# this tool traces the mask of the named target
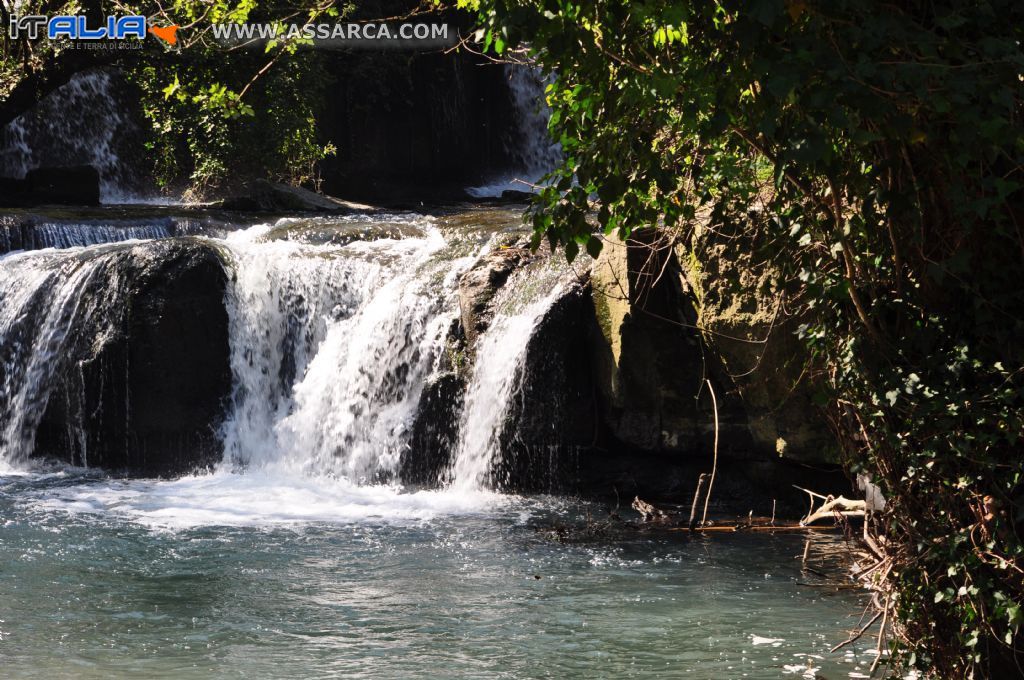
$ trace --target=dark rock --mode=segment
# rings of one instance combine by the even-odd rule
[[[97,169],[89,165],[68,167],[44,167],[31,170],[27,173],[25,180],[28,186],[29,200],[36,204],[55,204],[92,206],[99,205],[100,191],[100,177]]]
[[[489,325],[493,315],[490,304],[497,292],[505,283],[516,268],[534,257],[524,243],[518,241],[515,245],[497,248],[483,257],[459,279],[459,298],[461,319],[468,347],[472,350],[480,334],[484,332]]]
[[[83,309],[72,321],[75,338],[60,360],[50,391],[47,406],[38,428],[34,455],[146,476],[182,474],[218,462],[221,452],[217,431],[231,388],[228,320],[223,300],[227,277],[219,253],[209,245],[185,238],[131,246],[102,256],[105,260],[82,292]]]
[[[417,410],[408,449],[403,452],[400,467],[400,477],[404,483],[428,486],[436,485],[450,462],[452,452],[458,444],[459,418],[465,387],[463,378],[455,371],[447,371],[433,378],[424,388]]]
[[[509,149],[515,148],[517,129],[505,69],[467,51],[448,51],[432,49],[420,52],[356,50],[326,54],[325,72],[333,75],[324,112],[318,116],[318,128],[324,139],[332,140],[341,151],[320,163],[324,191],[378,204],[418,206],[421,200],[429,203],[465,199],[463,190],[507,169],[513,161]],[[352,20],[401,15],[417,5],[409,3],[359,3]],[[452,36],[469,27],[463,15],[423,16],[425,21],[446,21]]]
[[[593,365],[586,349],[593,334],[598,333],[592,299],[587,285],[579,284],[569,288],[565,295],[555,302],[538,324],[529,342],[520,393],[511,405],[508,424],[502,438],[503,457],[496,477],[505,489],[536,492],[578,491],[578,469],[588,449],[598,443],[601,424],[595,389]]]
[[[349,213],[373,208],[369,206],[353,203],[297,187],[272,182],[259,178],[248,184],[242,194],[227,199],[221,204],[222,209],[245,211],[291,212]]]
[[[91,206],[99,205],[100,187],[99,173],[94,167],[87,165],[68,167],[43,167],[30,170],[24,179],[0,178],[0,206],[10,207],[32,205],[68,205]]]
[[[0,177],[0,207],[10,207],[23,205],[27,200],[27,184],[24,179],[13,178],[9,177]]]
[[[532,192],[517,190],[504,190],[501,194],[501,200],[508,202],[514,202],[518,203],[523,202],[529,202],[537,196]]]

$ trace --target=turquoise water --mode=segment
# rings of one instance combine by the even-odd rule
[[[0,475],[0,674],[7,678],[238,678],[411,677],[512,678],[675,677],[714,678],[865,677],[873,657],[856,647],[828,653],[858,623],[863,595],[805,586],[799,567],[803,536],[727,535],[692,539],[682,531],[651,534],[629,531],[601,538],[561,542],[537,529],[555,522],[573,524],[585,513],[604,514],[602,507],[546,497],[527,498],[445,492],[400,493],[397,489],[349,486],[333,480],[222,473],[173,481],[115,481],[74,471]]]

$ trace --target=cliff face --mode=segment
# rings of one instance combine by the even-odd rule
[[[580,282],[565,293],[537,327],[530,341],[523,393],[514,410],[503,462],[511,487],[527,490],[568,490],[596,496],[630,498],[635,494],[662,501],[689,503],[699,474],[710,471],[714,455],[715,413],[712,391],[717,402],[719,473],[713,501],[723,510],[769,514],[776,499],[779,513],[798,515],[804,501],[792,484],[843,493],[848,485],[833,457],[827,425],[811,399],[811,388],[802,372],[806,356],[793,331],[796,321],[781,314],[771,269],[700,234],[684,248],[654,231],[635,233],[627,243],[611,240],[596,261],[579,266]],[[483,260],[462,278],[465,287],[475,294],[463,296],[462,325],[471,330],[486,322],[488,301],[509,278],[508,269],[528,260],[515,248]]]
[[[634,234],[627,243],[611,240],[591,270],[592,291],[602,337],[596,348],[596,366],[607,424],[616,438],[636,448],[680,453],[705,451],[709,444],[709,424],[714,422],[709,381],[717,397],[720,426],[720,453],[739,459],[783,458],[814,463],[835,462],[828,445],[830,438],[824,421],[811,402],[811,391],[804,372],[806,354],[794,334],[795,320],[784,316],[781,294],[769,265],[757,262],[734,241],[725,244],[698,233],[688,247],[664,241],[657,231]]]
[[[758,256],[756,245],[740,228],[733,233],[712,232],[698,227],[687,243],[676,246],[675,250],[696,307],[698,325],[708,346],[729,376],[737,399],[742,403],[753,449],[765,453],[775,452],[779,457],[811,463],[838,463],[838,451],[821,409],[814,403],[806,348],[795,333],[802,320],[792,310],[796,305],[787,300],[785,288],[772,264]]]
[[[468,54],[410,53],[394,51],[381,53],[359,52],[329,57],[335,81],[327,96],[326,110],[319,120],[320,135],[338,146],[338,154],[322,161],[323,190],[328,194],[374,202],[416,201],[461,194],[463,187],[481,183],[489,176],[510,164],[508,149],[514,126],[507,83],[501,65],[489,64]]]

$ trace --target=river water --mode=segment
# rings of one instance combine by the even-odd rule
[[[33,678],[165,677],[170,678],[471,677],[488,678],[693,677],[697,678],[864,677],[873,658],[856,647],[830,655],[827,650],[856,625],[863,599],[857,594],[807,586],[798,566],[804,538],[789,535],[725,536],[692,539],[680,532],[623,535],[570,542],[556,541],[538,527],[577,521],[584,513],[604,510],[563,499],[445,491],[400,492],[389,487],[353,487],[336,481],[225,472],[171,481],[115,481],[77,470],[0,476],[0,660],[4,677]]]
[[[222,432],[223,460],[213,473],[168,480],[120,479],[95,470],[31,460],[33,428],[48,400],[53,368],[77,330],[94,327],[102,343],[105,315],[75,303],[78,277],[110,295],[92,306],[120,305],[117,265],[125,257],[157,257],[146,244],[178,233],[159,224],[143,230],[76,222],[36,228],[36,236],[60,234],[37,250],[0,256],[0,339],[3,343],[0,415],[7,432],[0,442],[0,678],[202,678],[439,677],[490,678],[692,677],[697,678],[864,677],[874,658],[857,644],[829,653],[858,623],[865,599],[859,591],[827,589],[799,569],[805,538],[793,535],[691,537],[681,531],[586,533],[586,517],[606,517],[608,508],[571,499],[497,493],[491,481],[509,408],[522,378],[524,343],[572,274],[543,262],[516,276],[496,300],[496,317],[481,338],[448,467],[428,490],[401,485],[400,452],[407,450],[420,396],[446,354],[446,333],[458,316],[457,278],[519,218],[512,213],[435,217],[407,214],[281,221],[199,234],[222,252],[232,277],[225,301],[230,321],[233,394]],[[816,535],[816,551],[840,547],[838,538]],[[568,539],[546,530],[566,524]]]

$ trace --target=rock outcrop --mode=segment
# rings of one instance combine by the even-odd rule
[[[459,291],[460,316],[468,347],[471,351],[478,337],[487,329],[493,316],[493,311],[490,304],[499,290],[517,268],[535,258],[530,251],[525,240],[510,239],[508,243],[504,244],[487,254],[459,279]]]
[[[279,213],[309,212],[320,213],[349,213],[372,210],[371,206],[349,202],[302,188],[273,182],[263,179],[257,179],[247,184],[243,192],[224,200],[220,207],[229,210],[274,212]]]
[[[716,414],[711,392],[717,398],[719,471],[712,504],[722,509],[770,513],[775,500],[780,514],[798,515],[804,499],[791,488],[794,483],[827,491],[846,489],[846,480],[821,443],[828,438],[825,423],[810,405],[810,388],[799,380],[803,348],[787,335],[792,329],[767,312],[762,278],[734,289],[705,277],[692,261],[683,266],[679,258],[690,254],[657,231],[638,231],[625,243],[611,239],[578,285],[570,286],[534,329],[528,347],[523,384],[511,408],[502,444],[503,456],[495,478],[508,481],[509,488],[532,491],[570,491],[599,496],[642,497],[683,503],[690,502],[699,473],[711,471]],[[533,266],[534,257],[521,242],[485,255],[460,281],[461,319],[469,349],[491,323],[493,299],[519,268]],[[714,250],[715,267],[754,268],[751,263]],[[755,310],[746,316],[727,313],[734,305]],[[741,367],[740,360],[753,358],[754,364]],[[731,272],[706,276],[729,278]],[[472,371],[473,351],[466,353]]]
[[[82,310],[72,319],[74,338],[61,357],[50,386],[47,405],[35,436],[35,457],[58,457],[70,463],[147,476],[181,474],[219,461],[220,445],[216,431],[231,391],[227,314],[223,302],[227,278],[221,257],[213,247],[189,238],[144,243],[101,256],[105,260],[82,292]],[[104,304],[88,304],[91,299]]]
[[[782,458],[815,464],[839,462],[835,441],[819,408],[814,404],[814,391],[807,373],[809,358],[806,348],[795,333],[802,319],[786,303],[787,291],[775,266],[760,255],[750,235],[756,231],[745,225],[738,225],[732,231],[724,232],[724,226],[712,231],[698,226],[687,242],[676,245],[676,254],[683,265],[684,281],[695,303],[696,319],[706,344],[727,375],[744,410],[753,450],[764,456],[776,455]]]
[[[24,179],[0,178],[0,206],[60,205],[95,206],[100,203],[100,173],[91,165],[82,165],[69,167],[43,167],[29,170]]]

